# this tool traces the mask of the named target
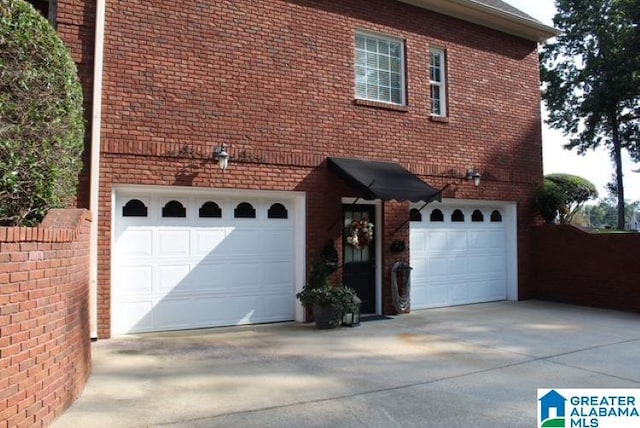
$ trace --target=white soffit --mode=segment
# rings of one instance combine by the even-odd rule
[[[543,24],[538,21],[532,19],[528,19],[473,0],[398,0],[398,1],[480,25],[490,28],[532,41],[543,42],[548,39],[557,36],[560,32],[553,27]]]

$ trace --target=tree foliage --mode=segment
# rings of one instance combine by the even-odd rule
[[[0,225],[30,225],[38,223],[49,208],[66,206],[75,197],[83,147],[84,130],[81,87],[78,81],[76,67],[69,53],[48,21],[23,0],[0,0]]]
[[[574,218],[574,222],[586,227],[601,228],[609,228],[617,224],[618,217],[615,199],[607,198],[598,201],[596,205],[587,205],[582,207],[579,214]],[[625,214],[624,218],[625,224],[629,224],[635,212],[640,212],[640,201],[635,201],[625,203]],[[581,221],[578,223],[578,217],[581,217]]]
[[[624,192],[622,176],[622,150],[627,149],[634,159],[640,160],[640,147],[637,140],[640,135],[640,31],[639,25],[640,3],[636,0],[556,0],[557,13],[554,19],[554,25],[563,32],[555,41],[544,47],[541,53],[541,76],[543,83],[543,98],[549,111],[548,123],[555,128],[563,130],[570,139],[565,148],[570,149],[576,148],[580,154],[603,145],[608,148],[615,166],[618,209],[622,220],[624,211]],[[617,226],[622,229],[625,224],[621,221]]]
[[[537,196],[537,202],[542,216],[548,222],[552,222],[558,219],[561,224],[570,223],[586,201],[597,198],[598,192],[595,185],[589,181],[581,177],[567,174],[550,174],[544,177],[543,184],[538,191]]]

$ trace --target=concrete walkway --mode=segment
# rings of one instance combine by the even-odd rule
[[[54,427],[398,427],[536,427],[537,388],[640,388],[640,315],[534,301],[494,303],[419,311],[392,319],[366,322],[358,327],[325,331],[308,324],[291,323],[141,335],[98,341],[93,345],[94,371],[81,398],[54,423]]]

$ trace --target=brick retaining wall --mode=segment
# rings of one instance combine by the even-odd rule
[[[593,234],[569,225],[546,225],[534,228],[534,256],[536,297],[544,299],[595,307],[640,312],[640,234]]]
[[[41,226],[36,228],[0,227],[0,428],[44,426],[65,411],[81,392],[90,374],[91,360],[89,321],[89,233],[91,218],[87,210],[51,210]]]

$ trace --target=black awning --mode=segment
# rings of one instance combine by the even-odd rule
[[[397,201],[426,202],[440,200],[441,192],[426,183],[397,163],[365,160],[338,158],[328,157],[327,162],[328,168],[334,172],[358,192],[358,196],[367,200],[380,199],[384,201],[397,200]]]

